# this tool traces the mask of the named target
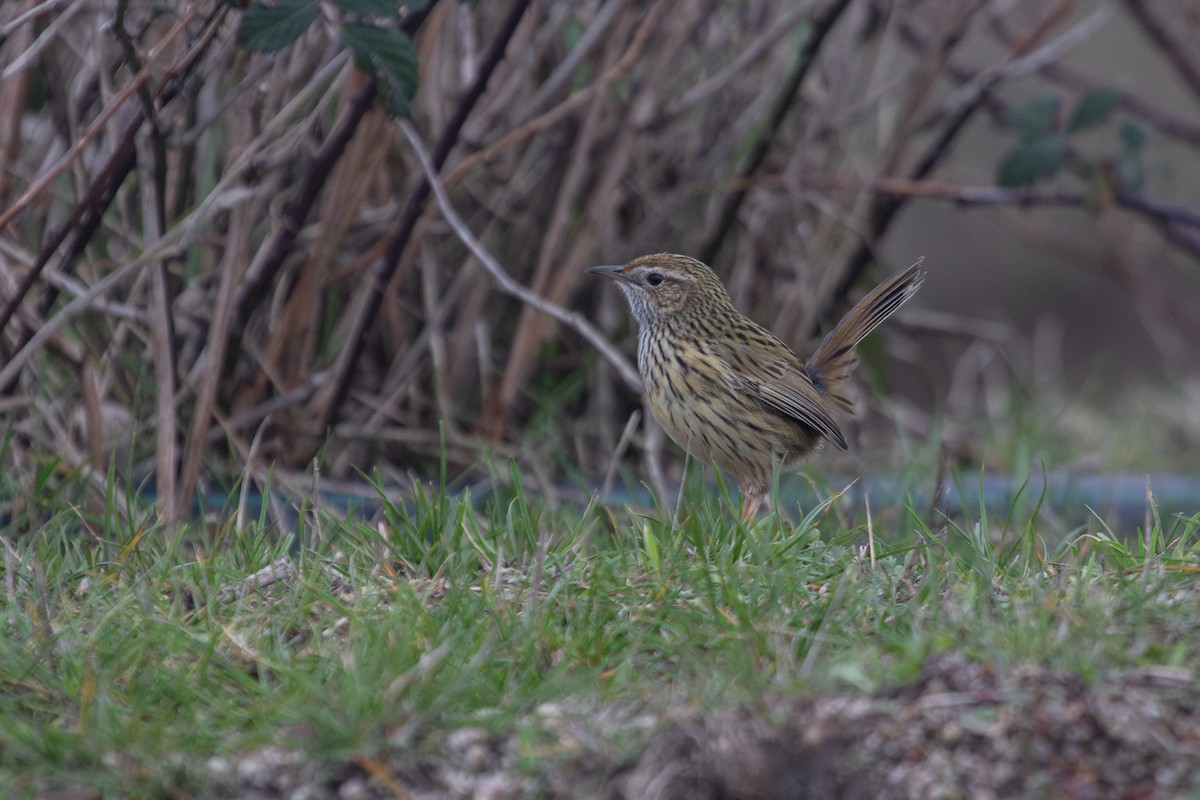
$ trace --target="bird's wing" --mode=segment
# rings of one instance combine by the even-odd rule
[[[775,411],[812,429],[841,449],[847,449],[847,441],[821,395],[803,365],[786,346],[778,342],[779,351],[766,358],[762,358],[762,348],[756,348],[753,357],[746,345],[730,343],[726,352],[721,354],[729,367],[730,388],[756,398]]]

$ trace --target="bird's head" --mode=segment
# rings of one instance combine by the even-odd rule
[[[642,256],[622,265],[592,267],[586,271],[613,279],[624,293],[634,316],[640,326],[647,327],[665,323],[674,318],[724,311],[732,307],[728,294],[713,271],[700,261],[683,255],[661,253]]]

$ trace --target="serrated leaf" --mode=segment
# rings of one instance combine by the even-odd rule
[[[1147,134],[1145,128],[1138,123],[1131,120],[1126,120],[1121,126],[1119,132],[1120,138],[1128,150],[1133,151],[1140,151],[1143,147],[1147,138]]]
[[[400,15],[400,3],[395,0],[333,0],[335,5],[345,11],[362,16],[370,16],[384,18],[394,18]]]
[[[1053,132],[1059,111],[1059,99],[1052,95],[1043,95],[1029,99],[1022,105],[1007,108],[1004,117],[1007,126],[1017,131],[1023,139],[1031,140]]]
[[[997,172],[997,185],[1010,188],[1028,186],[1053,176],[1064,163],[1067,153],[1066,143],[1059,135],[1047,134],[1028,141],[1021,142],[1009,150],[1000,162]]]
[[[350,23],[341,26],[341,39],[353,53],[359,67],[376,78],[383,92],[383,100],[390,113],[399,116],[408,116],[410,102],[416,90],[418,74],[418,58],[414,47],[409,37],[400,31],[373,25]]]
[[[258,3],[247,8],[242,17],[237,36],[245,48],[258,51],[274,52],[290,44],[303,35],[317,18],[319,7],[319,0],[279,0],[269,6]]]
[[[1121,100],[1122,94],[1119,90],[1107,87],[1100,87],[1092,89],[1085,93],[1074,110],[1067,126],[1067,132],[1073,132],[1083,130],[1101,125],[1109,119]]]

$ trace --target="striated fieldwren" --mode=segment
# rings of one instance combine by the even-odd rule
[[[637,258],[624,265],[592,267],[586,271],[613,279],[622,290],[638,325],[638,363],[649,409],[671,438],[694,457],[718,467],[735,476],[743,493],[742,520],[751,521],[768,494],[774,465],[793,466],[823,438],[846,450],[847,441],[836,421],[854,410],[845,382],[858,361],[854,347],[912,296],[926,277],[919,261],[885,280],[848,312],[828,334],[806,362],[778,338],[737,311],[722,283],[708,266],[692,258],[675,254],[653,254]]]

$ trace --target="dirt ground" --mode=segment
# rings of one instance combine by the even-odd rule
[[[834,694],[800,699],[768,698],[757,712],[745,708],[667,720],[641,709],[581,716],[550,708],[545,712],[546,736],[536,747],[474,728],[464,728],[433,742],[398,731],[384,752],[340,763],[303,760],[283,749],[272,748],[236,760],[213,763],[215,794],[264,800],[278,798],[389,798],[498,800],[517,797],[691,800],[771,798],[872,800],[882,798],[1067,798],[1071,800],[1140,800],[1200,797],[1200,686],[1190,671],[1166,668],[1126,671],[1084,680],[1029,666],[999,667],[948,654],[932,658],[916,681],[900,689],[871,695]],[[638,728],[648,731],[648,743],[638,754],[615,753],[611,740]]]

